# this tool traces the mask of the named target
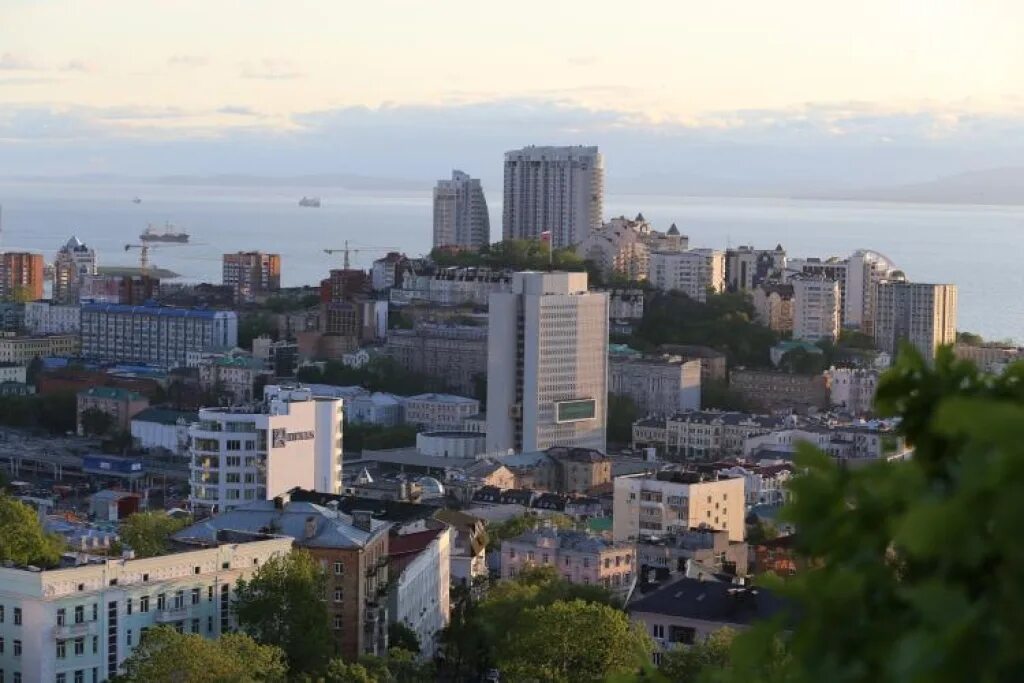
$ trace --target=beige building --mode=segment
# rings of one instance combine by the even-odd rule
[[[464,419],[477,415],[480,411],[480,403],[475,399],[449,394],[427,393],[404,398],[402,402],[404,407],[406,422],[418,425],[430,430],[460,430]]]
[[[701,402],[701,363],[696,360],[686,361],[681,356],[665,355],[660,356],[636,357],[612,355],[609,361],[610,393],[630,397],[641,415],[670,415],[680,411],[699,410]]]
[[[525,569],[533,567],[551,567],[568,582],[576,584],[599,585],[615,592],[628,592],[635,578],[635,549],[631,544],[608,541],[598,536],[582,532],[545,527],[502,542],[501,551],[501,577],[507,580],[513,578]]]
[[[708,292],[722,292],[725,288],[725,263],[724,252],[710,249],[691,249],[678,252],[651,252],[649,264],[649,281],[658,289],[666,291],[680,291],[696,301],[706,302]]]
[[[149,407],[149,400],[143,395],[123,389],[111,387],[92,387],[77,393],[76,421],[78,434],[82,436],[85,432],[82,419],[83,413],[89,410],[98,410],[112,417],[111,432],[131,432],[131,419]]]
[[[579,256],[594,263],[606,281],[614,277],[624,278],[630,281],[642,281],[647,279],[649,254],[648,238],[652,232],[651,226],[638,215],[638,220],[630,220],[620,216],[603,223],[599,228],[592,230],[587,238],[576,247],[576,251]]]
[[[877,288],[874,332],[876,345],[883,351],[895,355],[904,342],[916,348],[926,359],[933,359],[939,346],[954,344],[956,337],[957,303],[957,287],[950,284],[932,284],[891,281],[880,283]]]
[[[727,412],[710,410],[681,413],[664,418],[654,418],[637,421],[633,427],[633,444],[635,448],[654,447],[672,459],[687,461],[708,461],[742,456],[746,439],[782,428],[786,422],[783,418],[734,412]]]
[[[256,251],[240,252],[223,254],[222,259],[222,281],[224,285],[232,287],[237,301],[244,302],[279,290],[281,281],[281,255]]]
[[[824,409],[829,406],[829,381],[826,375],[805,375],[763,370],[752,370],[740,368],[730,372],[730,387],[759,410],[768,411],[782,411],[795,410],[801,413]]]
[[[740,478],[703,479],[699,474],[686,472],[661,472],[655,476],[635,475],[619,477],[614,480],[613,537],[618,542],[634,541],[643,536],[665,535],[703,527],[727,532],[730,541],[742,542],[745,537],[745,499],[744,480]]]
[[[839,335],[841,316],[839,283],[821,276],[802,275],[791,278],[790,283],[793,289],[793,339],[814,342],[823,339],[837,339]]]
[[[794,328],[794,287],[790,284],[768,283],[752,289],[752,301],[759,322],[773,330],[782,333],[792,332]]]
[[[53,356],[66,357],[77,356],[79,351],[79,337],[75,335],[51,335],[30,337],[22,336],[0,336],[0,362],[23,364],[26,365],[36,358],[43,358]]]
[[[454,391],[467,395],[474,394],[478,385],[487,374],[487,331],[486,327],[422,324],[411,330],[390,330],[382,353],[391,358],[403,369],[422,374],[444,384]]]
[[[1009,364],[1024,358],[1024,349],[1010,346],[994,345],[979,346],[957,343],[954,347],[954,354],[958,359],[970,361],[983,371],[993,373],[1001,373]]]

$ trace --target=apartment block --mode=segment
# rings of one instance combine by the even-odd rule
[[[71,334],[58,334],[41,336],[0,336],[0,362],[15,363],[22,365],[28,365],[34,358],[59,357],[70,357],[77,356],[79,352],[79,336]]]
[[[464,419],[474,416],[480,412],[480,404],[478,400],[466,397],[449,394],[429,393],[406,397],[402,401],[404,407],[405,421],[425,428],[429,430],[460,430]]]
[[[793,339],[815,342],[824,339],[834,340],[838,338],[841,324],[840,294],[839,283],[821,276],[800,275],[790,279],[790,285],[793,289]]]
[[[730,374],[730,387],[757,409],[770,412],[794,410],[800,414],[824,409],[829,406],[829,386],[828,377],[824,375],[804,375],[773,371],[736,368]]]
[[[725,278],[727,291],[753,291],[786,269],[786,253],[780,243],[774,250],[757,249],[746,245],[728,249],[725,254]]]
[[[463,395],[473,395],[487,373],[487,329],[483,327],[431,324],[418,324],[413,330],[391,330],[381,352],[392,359],[405,370],[422,374]]]
[[[783,418],[735,412],[709,410],[678,413],[667,417],[649,418],[637,421],[634,425],[633,436],[634,447],[655,447],[670,459],[686,461],[710,461],[742,456],[745,440],[755,436],[783,428],[786,423]]]
[[[830,402],[832,406],[845,410],[855,415],[867,414],[873,412],[873,403],[875,394],[880,377],[880,371],[872,369],[852,368],[832,368],[827,371],[829,379]]]
[[[607,541],[600,536],[578,531],[560,530],[553,527],[542,527],[510,539],[504,540],[501,545],[501,577],[507,580],[512,579],[526,569],[537,567],[551,567],[569,583],[602,586],[614,592],[625,593],[631,588],[636,574],[636,550],[630,543]]]
[[[655,251],[650,254],[649,267],[649,279],[653,286],[662,291],[679,291],[697,301],[706,302],[708,292],[722,292],[725,288],[725,252],[709,249],[691,249],[686,251],[674,252]]]
[[[782,333],[792,333],[794,328],[794,288],[792,284],[772,283],[766,283],[752,289],[752,300],[758,321],[773,330]]]
[[[112,421],[111,430],[118,432],[130,432],[132,418],[149,407],[149,400],[141,394],[123,389],[111,387],[91,387],[82,391],[78,392],[76,400],[77,430],[79,435],[84,434],[83,413],[90,410],[97,410],[109,416]]]
[[[222,254],[222,284],[233,288],[237,302],[245,302],[278,291],[281,286],[281,259],[279,254],[265,253],[258,251],[241,252]]]
[[[23,302],[35,300],[43,298],[44,284],[44,260],[41,254],[22,252],[2,252],[0,256],[0,299]]]
[[[682,532],[689,529],[708,528],[727,532],[730,541],[742,542],[745,536],[745,507],[744,480],[740,478],[705,479],[702,475],[688,472],[666,471],[653,476],[643,475],[629,475],[614,479],[613,526],[613,538],[620,542],[634,541],[643,536],[655,536]]]
[[[205,359],[198,364],[200,386],[205,390],[217,393],[220,398],[230,401],[234,405],[245,404],[257,399],[262,388],[274,375],[274,371],[268,368],[263,360],[243,355],[222,355],[216,357]]]
[[[81,307],[77,304],[58,304],[53,301],[39,300],[41,301],[25,302],[24,307],[25,320],[24,324],[26,332],[33,335],[72,334],[80,334],[81,322]]]
[[[72,236],[58,251],[54,264],[52,297],[54,302],[62,304],[78,304],[83,280],[88,276],[97,275],[97,261],[95,251],[81,242],[76,236]]]
[[[932,284],[891,281],[878,284],[874,334],[876,345],[885,352],[895,355],[903,343],[908,343],[915,348],[927,359],[933,359],[938,347],[955,343],[957,314],[957,287],[950,284]]]
[[[699,410],[701,406],[701,363],[697,360],[686,361],[682,357],[668,355],[631,357],[612,354],[609,360],[610,393],[628,397],[633,401],[641,415],[671,415],[681,411]]]
[[[486,200],[480,181],[459,170],[453,170],[451,178],[439,180],[435,186],[433,194],[433,247],[457,247],[476,251],[490,243],[490,222]]]

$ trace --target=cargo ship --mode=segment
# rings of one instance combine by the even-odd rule
[[[183,231],[177,230],[172,224],[166,223],[161,230],[156,228],[152,224],[148,225],[145,231],[139,235],[139,239],[144,242],[159,242],[182,243],[187,243],[189,239],[190,235]]]
[[[307,197],[303,196],[299,202],[299,207],[321,208],[321,201],[319,197]]]

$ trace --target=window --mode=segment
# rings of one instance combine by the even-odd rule
[[[56,643],[56,657],[59,659],[64,659],[66,656],[66,641],[62,640],[58,640]]]
[[[84,637],[79,637],[74,640],[74,653],[77,657],[85,654],[85,646]]]
[[[64,673],[60,673],[56,674],[56,683],[66,683],[66,674]]]
[[[174,609],[182,609],[184,606],[184,590],[177,590],[174,595],[173,606]]]
[[[213,617],[208,615],[207,620],[207,632],[212,634],[213,632]]]
[[[149,612],[149,596],[142,596],[139,600],[139,610],[141,613],[145,613]]]
[[[66,623],[66,608],[61,608],[57,610],[57,626],[64,626]]]
[[[92,621],[98,621],[98,604],[93,602],[92,607]]]
[[[343,590],[339,588],[334,590],[334,602],[339,603],[343,601]]]
[[[12,683],[22,683],[22,677],[20,672],[15,671],[12,675]]]
[[[133,598],[129,597],[126,600],[126,614],[130,616],[133,612]]]
[[[664,638],[664,625],[658,624],[654,624],[652,627],[652,636],[659,639]]]
[[[3,637],[0,637],[0,654],[4,654],[4,649],[5,644],[4,639]]]
[[[13,611],[13,621],[14,625],[22,625],[22,611],[20,607],[16,607]]]
[[[674,625],[669,625],[669,639],[671,643],[693,644],[695,639],[695,629],[691,627],[678,626]]]
[[[334,575],[343,575],[344,571],[344,567],[343,563],[339,561],[335,561],[333,564],[334,570]]]
[[[94,654],[98,653],[98,636],[93,636],[92,641],[92,653]]]
[[[0,623],[4,623],[5,613],[5,607],[2,605],[0,605]]]
[[[131,629],[127,629],[126,632],[126,644],[129,646],[133,646],[133,633]]]
[[[191,604],[195,605],[199,603],[201,598],[201,588],[193,588],[191,592]]]
[[[200,628],[200,622],[198,618],[193,618],[191,621],[191,632],[198,635]]]
[[[162,593],[157,595],[157,599],[156,610],[166,610],[166,594]]]
[[[213,586],[209,586],[207,590],[207,598],[209,602],[212,602],[214,598],[214,591]]]
[[[20,657],[22,653],[22,644],[21,640],[13,640],[13,656]]]
[[[226,451],[237,451],[241,450],[241,440],[230,440],[230,439],[226,441]]]
[[[74,608],[74,623],[79,624],[84,623],[85,619],[84,606],[79,605]]]
[[[84,683],[84,670],[76,670],[74,673],[74,683]]]
[[[341,616],[333,616],[333,628],[336,630],[340,630],[342,627],[342,620]]]

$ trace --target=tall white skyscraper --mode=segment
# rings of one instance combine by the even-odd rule
[[[476,250],[490,243],[490,226],[487,205],[480,181],[459,170],[453,170],[451,180],[440,179],[434,188],[433,203],[433,247],[454,246]]]
[[[536,451],[558,445],[584,447],[605,451],[606,436],[608,373],[608,294],[587,291],[587,273],[554,273],[522,272],[513,274],[512,292],[491,294],[489,304],[487,414],[487,447],[489,451]]]
[[[838,339],[841,323],[840,298],[839,283],[822,275],[801,275],[791,278],[790,283],[793,288],[793,339],[815,342],[822,339]]]
[[[881,283],[877,286],[874,325],[875,342],[880,349],[894,355],[903,342],[908,342],[919,350],[926,359],[933,359],[938,346],[954,344],[956,335],[957,305],[957,287],[951,284],[933,284],[890,281]]]
[[[579,244],[587,238],[591,229],[597,228],[602,224],[604,175],[603,160],[596,146],[544,147],[529,147],[505,153],[503,220],[503,239],[539,239],[543,232],[550,231],[553,247],[564,247]]]

